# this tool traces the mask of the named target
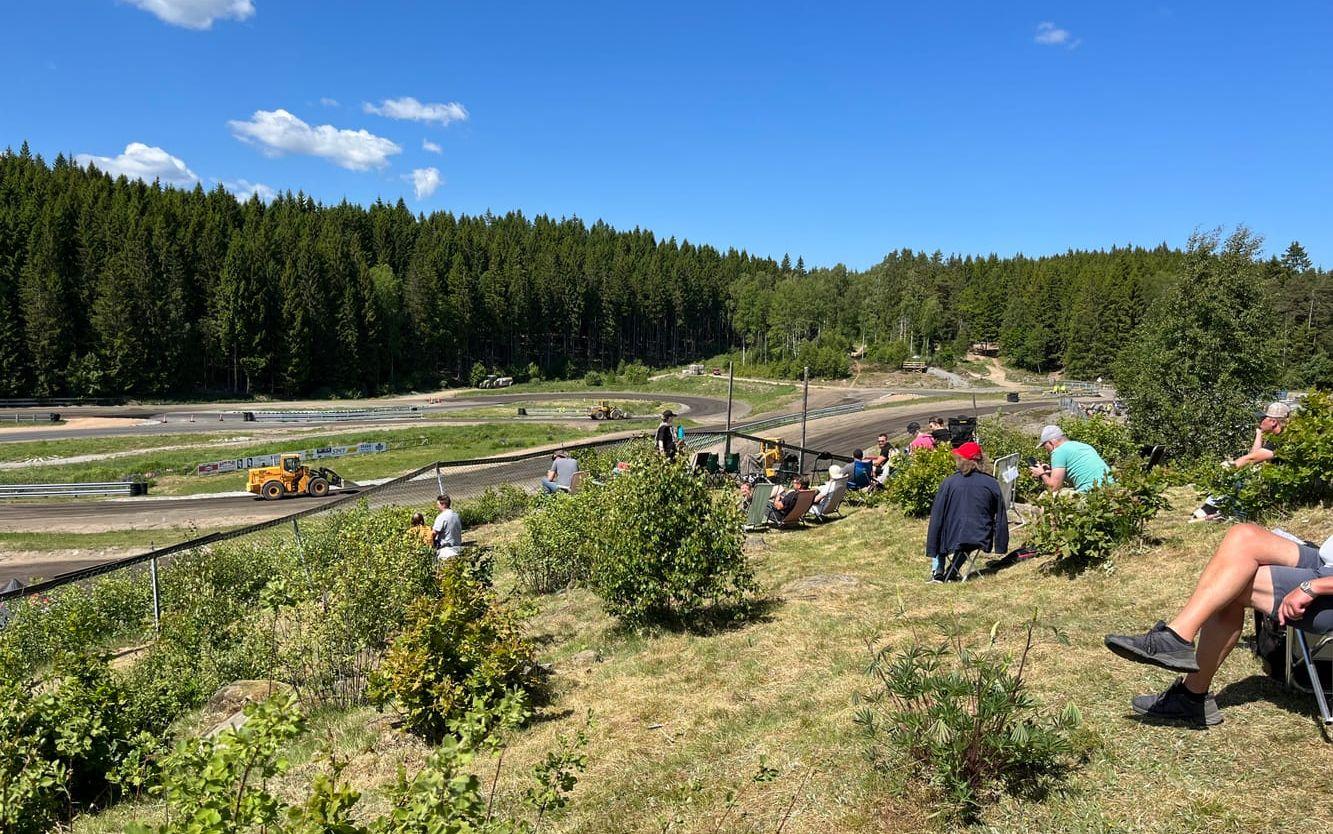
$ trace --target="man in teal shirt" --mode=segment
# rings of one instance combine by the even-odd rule
[[[1058,426],[1048,425],[1043,428],[1041,435],[1041,446],[1050,453],[1051,461],[1049,467],[1035,466],[1029,471],[1051,491],[1057,492],[1068,485],[1081,494],[1099,485],[1112,482],[1109,467],[1093,447],[1085,443],[1069,440]]]

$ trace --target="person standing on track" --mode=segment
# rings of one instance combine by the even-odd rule
[[[657,451],[662,454],[670,461],[674,460],[677,451],[675,434],[672,422],[675,414],[669,408],[662,413],[662,423],[656,428],[655,441]]]

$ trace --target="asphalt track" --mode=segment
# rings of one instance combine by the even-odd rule
[[[602,392],[568,392],[499,394],[473,397],[456,397],[437,403],[394,401],[356,406],[364,409],[416,407],[423,416],[419,418],[371,418],[364,421],[318,420],[296,422],[244,421],[242,411],[297,410],[295,406],[286,404],[266,408],[264,404],[205,404],[193,409],[157,410],[140,406],[110,406],[10,409],[0,414],[0,428],[5,428],[4,415],[56,412],[67,418],[112,418],[126,420],[125,425],[78,428],[29,429],[20,433],[0,434],[0,443],[94,437],[167,435],[227,431],[242,427],[249,433],[310,428],[345,431],[371,427],[411,426],[450,417],[452,413],[491,406],[557,400],[643,399],[676,403],[685,406],[691,419],[704,422],[725,417],[726,403],[723,399],[676,394],[606,391]],[[348,403],[323,403],[311,410],[335,410],[354,407]],[[748,405],[736,402],[734,411],[738,418],[748,412]]]
[[[39,504],[23,503],[0,505],[0,531],[75,531],[99,529],[165,529],[195,526],[201,528],[248,524],[271,520],[337,500],[345,491],[324,499],[300,498],[268,502],[246,495],[197,498],[145,498]],[[807,425],[807,448],[849,455],[853,448],[872,448],[877,433],[884,431],[897,441],[905,437],[905,425],[912,419],[923,423],[932,415],[989,414],[1002,409],[1007,413],[1055,407],[1050,401],[984,405],[974,410],[960,401],[913,407],[910,402],[887,409],[875,409],[811,421]],[[445,488],[457,497],[468,497],[498,483],[535,484],[547,469],[547,458],[538,457],[528,461],[445,470]],[[0,586],[12,578],[48,577],[115,558],[91,554],[86,557],[63,557],[10,564],[0,560]],[[433,476],[373,497],[371,504],[429,503],[437,488]],[[800,423],[763,431],[762,436],[780,437],[790,443],[800,442]],[[501,395],[500,403],[523,401],[532,395]],[[716,403],[705,398],[672,397],[677,402]],[[703,415],[693,411],[691,416],[717,416],[711,409]],[[609,396],[630,396],[629,392],[608,392]]]

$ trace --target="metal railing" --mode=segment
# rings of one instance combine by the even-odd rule
[[[6,484],[0,485],[0,498],[82,497],[87,496],[142,496],[148,494],[148,484],[144,482],[101,482],[90,483],[10,485]]]
[[[358,421],[392,419],[412,419],[424,417],[423,413],[418,407],[394,408],[346,410],[248,411],[244,413],[257,422],[321,422]]]
[[[31,423],[35,424],[44,423],[57,423],[61,421],[60,414],[53,412],[17,412],[9,414],[0,414],[0,422],[7,423],[12,422],[16,424],[23,423]]]

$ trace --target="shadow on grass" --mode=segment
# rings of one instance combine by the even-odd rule
[[[1325,740],[1331,740],[1329,734],[1320,722],[1314,694],[1288,690],[1278,681],[1266,675],[1256,674],[1227,685],[1215,695],[1219,708],[1240,706],[1257,701],[1264,701],[1293,714],[1314,720],[1324,733]]]
[[[783,604],[784,600],[775,596],[765,596],[741,602],[710,607],[688,617],[683,617],[671,612],[662,612],[650,618],[637,628],[637,633],[650,632],[657,630],[674,634],[688,634],[698,636],[710,636],[739,630],[753,625],[773,622],[773,611]],[[635,625],[620,625],[617,630],[626,633],[636,633]]]

